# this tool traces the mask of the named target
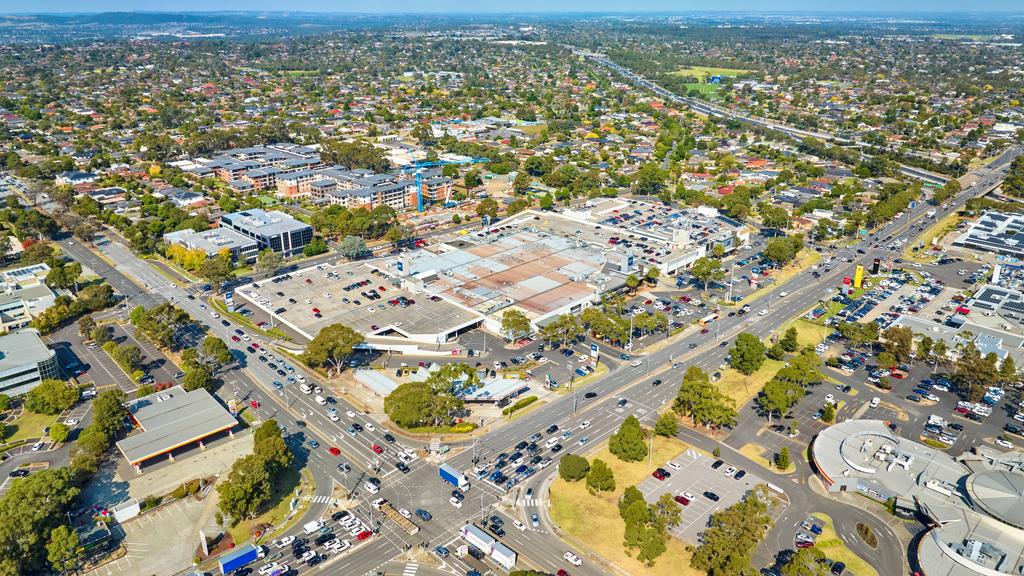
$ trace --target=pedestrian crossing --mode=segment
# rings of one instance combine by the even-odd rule
[[[419,564],[415,563],[410,563],[405,566],[405,568],[403,572],[403,576],[414,576],[417,572]]]
[[[311,497],[311,502],[319,504],[329,504],[333,502],[333,498],[330,496],[322,495],[319,495]]]
[[[539,507],[544,505],[544,500],[541,498],[528,497],[524,499],[524,506],[535,506]]]

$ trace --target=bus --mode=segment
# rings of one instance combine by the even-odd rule
[[[717,310],[712,313],[700,319],[698,323],[701,327],[705,327],[719,318],[719,313]]]

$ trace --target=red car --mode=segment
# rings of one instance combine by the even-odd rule
[[[813,542],[799,540],[795,542],[795,546],[798,548],[810,548],[814,546]]]
[[[690,500],[685,497],[681,495],[676,495],[674,498],[675,502],[676,502],[684,506],[687,506],[690,502]]]
[[[954,412],[965,415],[971,412],[968,408],[961,407],[958,407],[954,409]]]
[[[341,454],[340,450],[336,447],[331,446],[328,450],[331,455],[337,456]]]
[[[371,536],[372,534],[369,530],[364,530],[357,535],[356,538],[357,541],[361,541],[365,540]]]
[[[659,480],[665,480],[666,476],[661,470],[657,470],[653,472],[652,476],[658,479]]]
[[[230,337],[231,338],[233,342],[240,342],[240,338],[238,336],[234,335]]]
[[[317,315],[321,314],[321,311],[317,308],[312,308],[312,310],[313,314]]]
[[[562,569],[559,569],[557,573],[557,576],[569,576],[569,574],[566,570]]]
[[[260,349],[260,345],[254,342],[250,345],[255,349]]]
[[[382,454],[383,452],[383,448],[377,444],[373,444],[371,448],[374,453],[378,454]]]
[[[705,328],[704,327],[701,331],[701,334],[705,334],[709,333],[709,329]]]

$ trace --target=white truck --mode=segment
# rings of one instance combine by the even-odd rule
[[[934,218],[937,212],[935,209],[932,209],[926,212],[926,216],[929,218]]]
[[[323,521],[319,520],[315,520],[307,523],[303,526],[303,530],[306,535],[310,535],[320,530],[325,525]]]

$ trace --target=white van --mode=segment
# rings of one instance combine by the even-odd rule
[[[317,520],[306,523],[303,527],[304,533],[308,535],[312,534],[320,530],[324,526],[324,522],[320,520]]]
[[[301,383],[299,387],[301,391],[305,394],[310,394],[312,391],[311,387],[306,384],[307,383]]]
[[[553,446],[559,442],[559,438],[557,437],[552,437],[547,440],[546,445],[549,448]]]
[[[325,398],[319,395],[317,395],[316,397],[315,395],[315,400],[319,405],[324,406],[328,403],[327,402]]]
[[[368,481],[364,483],[364,489],[371,494],[377,494],[379,491],[379,487],[374,483]]]

